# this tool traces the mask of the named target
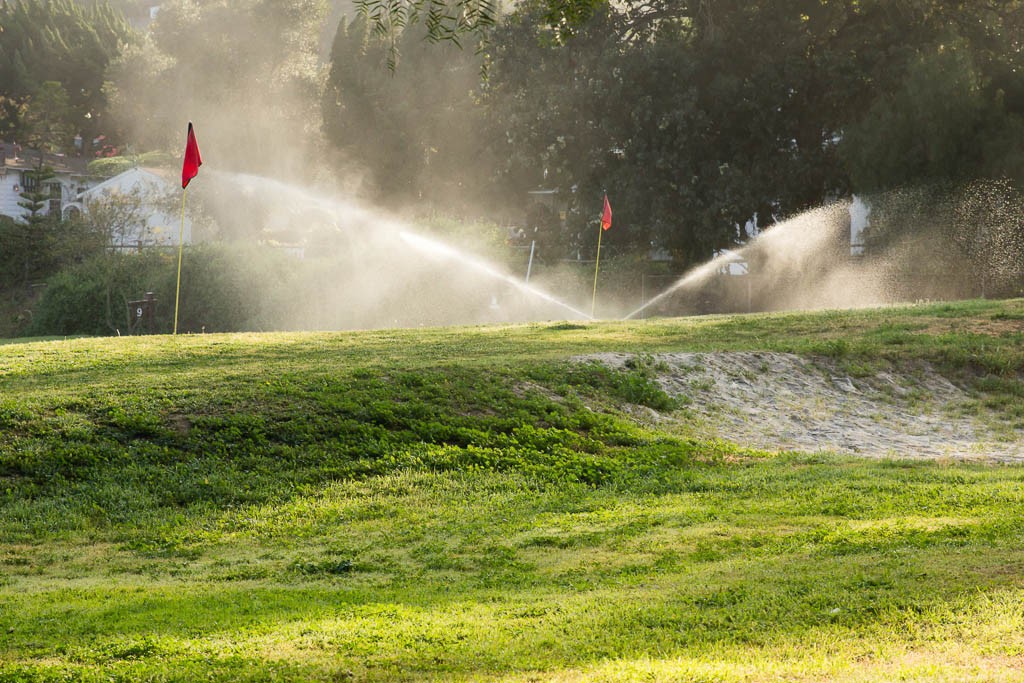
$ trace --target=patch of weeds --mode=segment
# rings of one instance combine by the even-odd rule
[[[999,422],[1008,423],[1014,425],[1018,428],[1024,424],[1024,381],[1016,377],[1006,377],[995,375],[987,375],[975,380],[972,387],[975,400],[971,402],[976,408],[982,408]]]
[[[851,345],[846,339],[840,338],[827,340],[813,344],[812,349],[813,352],[832,358],[846,358],[851,352]]]
[[[845,359],[841,364],[839,368],[845,374],[851,377],[860,379],[871,378],[877,375],[882,369],[881,365],[877,362],[869,360],[859,359]]]
[[[687,442],[695,455],[696,459],[702,462],[721,464],[728,464],[742,462],[755,462],[775,459],[781,457],[778,453],[740,446],[720,439],[692,441]]]
[[[726,554],[714,544],[706,542],[699,542],[694,550],[688,558],[694,562],[701,563],[717,562],[726,558]]]
[[[942,414],[950,418],[980,417],[982,414],[982,405],[981,401],[974,399],[969,399],[953,403],[947,403],[942,406]]]
[[[71,661],[82,663],[97,664],[109,664],[119,662],[135,662],[162,657],[172,656],[180,651],[180,646],[169,639],[153,635],[146,635],[139,637],[121,637],[87,646],[82,646],[70,648],[67,653]]]
[[[691,389],[695,391],[709,391],[713,389],[715,385],[715,380],[711,378],[693,379],[689,384]]]
[[[646,406],[664,412],[674,410],[679,404],[656,383],[657,373],[663,364],[641,359],[621,369],[617,370],[595,361],[576,365],[568,370],[568,375],[573,384],[599,390],[605,395],[629,403]]]
[[[272,574],[270,567],[267,563],[254,564],[247,561],[236,562],[232,561],[219,561],[214,563],[210,578],[224,582],[245,581],[252,581],[268,579]]]
[[[471,471],[519,472],[538,480],[552,482],[577,482],[597,486],[609,481],[624,466],[618,459],[575,451],[553,442],[549,447],[539,450],[529,447],[520,447],[487,448],[470,445],[462,447],[421,444],[402,454],[396,454],[395,464],[402,467],[388,468],[423,469],[438,471]]]
[[[707,592],[693,598],[693,604],[698,607],[705,608],[718,608],[735,607],[744,601],[747,596],[747,590],[740,586],[735,587],[728,587]]]
[[[111,644],[103,648],[99,654],[104,658],[110,660],[135,660],[151,656],[159,651],[159,647],[153,638],[147,637],[138,640]]]
[[[422,555],[418,558],[420,562],[420,568],[430,571],[439,572],[455,571],[458,572],[466,571],[468,567],[467,563],[459,556],[449,551],[444,551],[430,554]]]
[[[906,404],[908,408],[912,408],[920,411],[931,403],[934,397],[932,393],[923,388],[915,387],[904,392],[901,397]]]
[[[314,561],[309,561],[297,560],[291,563],[288,568],[290,572],[310,577],[321,576],[343,576],[350,575],[356,571],[356,565],[354,561],[350,559],[342,559],[330,558]]]
[[[987,375],[976,380],[974,385],[977,390],[982,392],[1013,397],[1019,399],[1024,399],[1024,382],[1021,378]]]
[[[497,543],[492,543],[482,549],[480,554],[477,558],[477,583],[484,587],[506,587],[520,585],[527,582],[532,566],[518,558],[514,549],[508,546]]]
[[[665,373],[671,370],[665,361],[659,360],[648,354],[640,354],[629,358],[624,363],[625,367],[633,371],[638,372],[647,376],[655,376],[659,373]]]

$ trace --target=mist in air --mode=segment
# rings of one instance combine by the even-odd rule
[[[279,233],[289,233],[301,247],[280,250],[295,272],[287,305],[276,312],[276,319],[266,321],[267,326],[288,329],[341,329],[425,326],[541,320],[587,319],[589,315],[540,288],[532,286],[478,256],[434,238],[415,225],[340,196],[320,194],[305,188],[255,175],[213,171],[208,174],[216,196],[231,196],[257,214],[259,224],[279,225]]]
[[[851,234],[851,201],[837,201],[770,226],[747,243],[728,250],[689,271],[652,298],[624,315],[629,318],[671,314],[852,308],[931,300],[950,300],[977,297],[1019,295],[1024,264],[1024,202],[1009,182],[1003,181],[978,181],[961,186],[937,185],[900,189],[865,197],[869,220],[858,234]]]
[[[396,85],[382,62],[377,73],[338,75],[348,62],[338,51],[359,41],[330,43],[345,3],[331,7],[313,0],[294,4],[293,12],[266,2],[165,3],[150,34],[112,67],[111,101],[117,122],[142,146],[177,150],[183,143],[186,122],[194,121],[205,164],[188,191],[198,239],[260,243],[277,252],[295,275],[285,280],[290,291],[259,318],[262,329],[338,329],[575,319],[588,319],[591,301],[585,254],[577,265],[538,264],[529,283],[523,258],[503,260],[493,232],[525,220],[507,205],[482,201],[466,186],[472,178],[494,175],[477,126],[458,105],[480,82],[475,66],[464,63],[460,77],[415,95],[387,94]],[[975,183],[968,186],[907,189],[865,197],[871,209],[863,255],[851,251],[850,202],[840,201],[783,220],[703,264],[662,282],[658,291],[617,280],[601,283],[598,316],[607,318],[791,309],[837,308],[1011,293],[1023,265],[1020,196],[1005,183]],[[427,148],[417,169],[386,162],[408,141],[402,131],[429,125],[456,129],[461,146],[446,163]],[[438,193],[429,200],[473,217],[493,233],[476,240],[462,233],[457,241],[422,224],[425,199],[416,193],[426,177]],[[402,121],[400,128],[382,128],[351,92],[354,83],[389,104],[389,122]],[[374,175],[356,159],[378,149]],[[415,59],[398,65],[416,73]],[[326,109],[337,114],[323,127]]]
[[[418,213],[409,196],[385,209],[372,208],[379,197],[369,190],[364,167],[345,158],[344,148],[327,144],[321,124],[329,67],[324,58],[345,3],[332,9],[318,2],[294,3],[273,17],[274,3],[234,3],[168,3],[162,8],[145,42],[131,50],[113,69],[115,112],[122,126],[142,144],[173,149],[182,144],[186,121],[193,121],[205,164],[189,188],[189,209],[196,221],[196,240],[261,243],[294,273],[276,280],[290,292],[267,297],[267,308],[252,324],[264,329],[336,329],[587,318],[588,314],[475,253],[470,238],[453,245],[399,214]],[[353,145],[376,141],[383,156],[402,139],[400,131],[381,131],[370,111],[340,132]],[[382,61],[366,77],[387,89],[392,78]],[[405,113],[408,123],[438,114],[411,103]],[[466,71],[476,83],[480,76],[476,69]],[[446,125],[459,126],[459,120],[449,115]],[[430,48],[439,51],[452,49],[443,45]]]

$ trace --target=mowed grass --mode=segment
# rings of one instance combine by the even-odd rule
[[[0,681],[492,680],[527,681],[1024,680],[1024,469],[1016,465],[907,459],[861,460],[820,453],[765,453],[726,443],[685,438],[630,420],[628,407],[639,404],[686,421],[686,411],[651,382],[656,365],[642,357],[623,372],[569,360],[574,356],[609,351],[771,350],[831,356],[853,375],[929,362],[974,393],[978,415],[1021,438],[1024,301],[932,305],[864,311],[367,332],[58,340],[0,346]]]

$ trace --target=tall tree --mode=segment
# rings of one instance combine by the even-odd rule
[[[384,71],[389,49],[387,42],[368,32],[366,20],[358,19],[352,23],[342,20],[334,41],[322,109],[326,136],[340,154],[342,163],[364,173],[364,188],[378,202],[396,205],[427,200],[450,211],[466,209],[482,190],[482,181],[490,178],[491,163],[484,140],[482,109],[477,105],[482,57],[450,45],[430,45],[411,32],[401,36],[402,67],[388,76]]]
[[[907,3],[903,15],[895,17],[906,29],[895,57],[885,61],[891,77],[846,128],[842,151],[857,191],[876,191],[911,184],[1008,177],[1024,183],[1024,57],[1020,48],[1020,36],[1024,26],[1024,3],[1007,1],[975,4],[930,2]],[[889,44],[897,44],[893,34]]]
[[[546,182],[572,198],[578,222],[594,222],[593,207],[605,188],[616,195],[623,237],[639,248],[653,242],[673,248],[685,260],[704,260],[714,248],[728,245],[736,236],[734,226],[759,213],[763,222],[810,205],[846,186],[834,148],[845,105],[862,90],[856,79],[847,78],[840,97],[824,85],[843,81],[842,63],[832,58],[829,36],[846,17],[839,10],[821,11],[818,0],[776,0],[752,4],[723,0],[712,7],[698,3],[682,8],[665,4],[641,14],[639,6],[605,7],[567,37],[549,27],[541,6],[523,10],[495,37],[490,106],[508,141],[506,173],[513,184]],[[760,39],[766,33],[778,37],[770,47]]]
[[[863,0],[857,3],[798,0],[688,2],[630,1],[603,6],[569,32],[551,25],[544,0],[525,4],[494,34],[488,105],[495,121],[505,180],[517,191],[542,183],[559,188],[574,206],[578,222],[595,221],[594,207],[604,188],[615,194],[622,231],[637,248],[653,241],[674,249],[685,261],[700,260],[737,238],[735,227],[756,213],[761,225],[848,193],[860,183],[884,184],[933,175],[940,168],[958,168],[966,175],[1009,173],[1020,167],[1016,110],[1021,101],[1020,1],[969,4],[939,0]],[[924,164],[913,150],[928,146]]]
[[[494,0],[356,0],[356,6],[360,14],[369,21],[375,33],[391,41],[393,59],[399,55],[398,37],[411,27],[421,23],[430,42],[450,42],[461,44],[467,36],[487,41],[490,28],[498,23],[502,13],[502,4]],[[624,27],[626,34],[644,34],[661,25],[686,21],[706,32],[713,31],[714,0],[628,0],[614,4],[623,9],[628,22]],[[606,11],[610,0],[526,0],[518,4],[520,9],[525,5],[538,14],[545,25],[563,39],[575,34],[579,28],[594,16]]]
[[[69,0],[9,0],[0,4],[0,101],[0,130],[16,137],[25,133],[20,116],[32,100],[40,96],[41,84],[48,82],[59,83],[67,98],[67,107],[62,113],[61,126],[90,140],[105,127],[106,100],[102,89],[106,67],[134,37],[122,14],[103,1],[83,6]],[[42,88],[43,98],[52,94],[52,89]]]
[[[21,193],[18,203],[26,212],[22,219],[0,222],[0,241],[4,246],[0,253],[0,281],[5,289],[22,288],[49,273],[53,264],[52,251],[59,215],[50,215],[47,210],[50,199],[50,185],[47,181],[53,178],[52,170],[41,165],[38,169],[26,172],[26,186]]]
[[[62,85],[55,81],[48,81],[41,84],[26,104],[21,123],[21,133],[26,147],[54,154],[70,147],[76,130],[72,128],[73,116],[68,95]]]
[[[324,0],[255,0],[199,2],[195,0],[176,0],[164,4],[146,40],[127,52],[110,68],[110,89],[117,117],[143,148],[177,149],[187,121],[194,120],[208,158],[218,158],[222,167],[234,165],[253,170],[302,175],[318,157],[315,137],[319,130],[318,107],[323,78],[318,54],[321,23],[327,12]]]

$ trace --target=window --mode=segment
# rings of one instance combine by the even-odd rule
[[[33,192],[37,190],[39,185],[37,173],[32,171],[21,171],[21,184],[22,192]]]
[[[49,183],[47,188],[49,196],[48,209],[48,215],[60,217],[61,215],[62,203],[62,186],[58,183]]]

